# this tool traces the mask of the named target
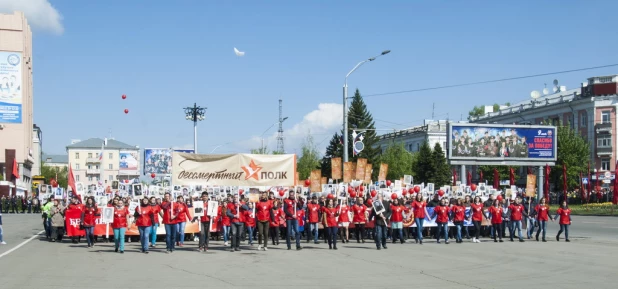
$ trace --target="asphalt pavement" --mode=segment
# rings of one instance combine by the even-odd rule
[[[196,252],[194,242],[187,242],[184,247],[171,254],[166,254],[160,243],[149,255],[139,253],[139,243],[128,243],[125,254],[114,253],[112,244],[99,243],[92,249],[87,249],[85,243],[73,244],[68,241],[61,243],[49,243],[41,236],[31,238],[43,229],[39,215],[18,215],[4,214],[3,219],[6,245],[0,245],[0,289],[27,288],[200,288],[215,286],[219,288],[426,288],[535,288],[549,287],[570,288],[615,288],[618,277],[616,261],[618,254],[618,217],[584,217],[574,216],[570,243],[556,242],[557,222],[549,225],[547,243],[532,241],[495,243],[486,239],[478,245],[465,239],[463,244],[438,244],[427,238],[423,246],[412,243],[400,244],[387,244],[389,249],[377,251],[373,243],[358,244],[354,241],[347,244],[338,243],[339,251],[329,250],[326,244],[301,243],[304,249],[287,251],[283,241],[280,246],[269,246],[269,252],[257,251],[255,247],[243,246],[241,252],[230,253],[220,242],[211,242],[209,253]]]

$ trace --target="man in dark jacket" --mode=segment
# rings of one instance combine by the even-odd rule
[[[527,239],[531,239],[534,232],[535,224],[535,219],[536,213],[535,208],[537,204],[536,203],[535,198],[531,197],[526,197],[526,198],[523,203],[524,207],[524,211],[525,211],[527,215],[526,217],[527,221],[526,225]]]
[[[379,193],[377,200],[373,203],[373,207],[369,216],[369,220],[375,220],[374,225],[374,239],[378,250],[382,248],[387,249],[386,245],[387,229],[387,225],[389,218],[390,220],[391,212],[390,205],[383,201],[383,196]]]

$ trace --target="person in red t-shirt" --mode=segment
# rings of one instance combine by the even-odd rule
[[[449,244],[448,237],[448,225],[450,209],[446,204],[446,198],[441,198],[439,206],[434,207],[434,212],[432,218],[436,218],[437,227],[436,236],[438,245],[440,242],[440,234],[442,233],[444,234],[445,244]]]
[[[153,213],[154,218],[153,219],[153,224],[151,228],[150,237],[150,246],[154,248],[156,246],[157,230],[160,224],[159,213],[161,210],[160,206],[157,202],[157,200],[154,196],[149,199],[150,203]]]
[[[459,198],[456,202],[451,208],[451,209],[453,216],[453,222],[457,230],[456,233],[456,243],[463,243],[462,236],[462,231],[464,223],[465,215],[465,208],[463,205],[463,199]]]
[[[227,200],[223,200],[220,207],[218,209],[218,213],[223,231],[224,246],[228,246],[229,245],[228,241],[229,241],[231,225],[231,220],[227,215],[227,207],[229,203]]]
[[[392,243],[396,243],[397,238],[399,238],[401,244],[405,243],[403,236],[403,214],[406,209],[405,207],[399,199],[394,199],[390,206],[391,211],[391,215],[390,219],[392,232]]]
[[[121,200],[116,200],[116,204],[114,208],[114,215],[112,225],[115,244],[115,252],[118,252],[120,249],[120,253],[124,253],[125,236],[125,232],[129,222],[129,218],[130,214],[127,207],[124,206],[124,202]]]
[[[423,227],[426,216],[430,216],[429,215],[426,208],[426,203],[423,199],[422,193],[418,193],[414,201],[411,206],[412,208],[416,226],[416,242],[422,245],[423,239]]]
[[[273,213],[271,222],[270,223],[270,233],[273,245],[279,245],[280,229],[281,224],[284,223],[283,215],[283,211],[281,207],[280,206],[280,201],[275,199],[273,200],[272,201],[272,213]]]
[[[253,247],[253,235],[256,225],[255,208],[254,203],[250,202],[247,203],[248,209],[249,210],[244,211],[244,225],[247,229],[247,233],[249,241],[249,245]]]
[[[528,217],[524,207],[521,203],[521,197],[516,197],[514,204],[509,204],[508,207],[510,214],[510,241],[513,242],[516,228],[518,230],[519,242],[524,242],[522,234],[522,217]]]
[[[496,238],[497,237],[498,237],[500,242],[503,242],[502,237],[502,227],[504,210],[502,206],[501,207],[500,202],[497,198],[493,202],[493,206],[488,209],[488,213],[490,214],[491,223],[494,230],[494,242],[498,242]]]
[[[318,233],[319,228],[318,226],[319,220],[319,216],[321,212],[321,207],[318,201],[317,196],[313,195],[310,201],[307,205],[307,211],[306,213],[307,221],[309,224],[309,229],[307,233],[307,242],[311,242],[310,241],[313,235],[314,244],[319,244],[318,239]]]
[[[565,234],[565,240],[566,242],[570,242],[568,235],[569,233],[569,226],[570,226],[572,222],[571,215],[571,209],[568,208],[568,205],[566,201],[563,201],[561,207],[557,210],[556,215],[553,219],[558,219],[559,216],[559,219],[560,229],[556,236],[556,240],[559,241],[560,236],[563,231]]]
[[[540,203],[535,207],[535,211],[537,216],[538,229],[536,235],[536,241],[539,241],[539,235],[541,231],[543,232],[542,237],[542,241],[546,243],[546,230],[547,222],[550,218],[553,222],[553,218],[549,215],[549,207],[546,203],[546,199],[545,198],[541,198]]]
[[[296,219],[296,212],[299,208],[298,207],[298,203],[296,199],[294,190],[288,191],[289,197],[283,201],[283,209],[285,216],[287,230],[286,239],[287,249],[291,251],[291,237],[294,236],[296,244],[296,250],[301,250],[302,248],[300,245],[300,236],[298,223]]]
[[[353,222],[355,226],[355,232],[357,243],[361,243],[365,243],[364,236],[365,230],[365,226],[367,219],[368,214],[367,212],[367,208],[364,204],[364,201],[362,197],[358,197],[356,204],[352,205],[353,218]]]
[[[87,247],[90,248],[94,246],[94,228],[96,224],[96,217],[100,216],[94,197],[91,196],[86,199],[86,204],[82,207],[81,220],[81,224],[84,228],[88,245]]]
[[[247,206],[240,203],[239,196],[235,195],[233,198],[233,202],[229,203],[228,202],[226,214],[229,219],[230,217],[231,225],[231,235],[230,233],[231,241],[231,245],[230,252],[240,251],[240,236],[243,231],[244,211],[248,210]]]
[[[347,199],[342,199],[341,201],[341,205],[339,205],[335,208],[338,210],[339,217],[338,215],[338,224],[342,231],[341,232],[341,236],[343,244],[344,243],[349,243],[349,227],[350,221],[349,214],[350,208],[347,203]]]
[[[138,228],[140,236],[140,241],[142,248],[142,253],[148,254],[149,243],[150,239],[150,232],[153,222],[154,217],[153,215],[153,211],[150,205],[148,198],[144,197],[141,201],[140,205],[136,209],[134,214],[135,218],[135,222]]]
[[[201,228],[199,237],[199,241],[198,252],[208,252],[208,245],[210,237],[210,231],[211,217],[207,215],[208,209],[208,202],[209,200],[207,192],[202,192],[201,199],[204,205],[203,215],[199,217],[200,225],[201,223]],[[193,223],[199,218],[195,216],[192,221]]]
[[[480,243],[480,239],[479,239],[481,228],[481,223],[484,215],[483,212],[483,206],[484,206],[480,197],[476,196],[474,199],[473,203],[470,204],[470,215],[469,219],[471,219],[473,224],[475,228],[475,236],[472,241],[474,243]]]
[[[327,234],[328,238],[329,249],[337,250],[337,245],[336,247],[337,239],[337,232],[338,228],[336,219],[338,215],[338,209],[334,207],[334,201],[331,199],[329,199],[326,206],[322,208],[323,224],[325,228],[328,232]]]
[[[166,235],[166,253],[172,253],[175,249],[175,241],[177,232],[176,229],[176,225],[175,221],[176,217],[175,212],[178,205],[171,202],[171,197],[170,193],[164,193],[164,200],[160,206],[161,210],[159,214],[162,218],[162,221],[165,227]]]
[[[187,204],[186,204],[183,196],[178,196],[177,201],[174,207],[174,214],[177,216],[175,220],[177,233],[177,241],[176,245],[183,248],[185,237],[185,232],[186,222],[191,220],[192,218],[189,211]]]
[[[262,240],[263,242],[263,250],[267,252],[267,246],[270,227],[270,221],[274,219],[272,208],[272,202],[268,198],[268,194],[264,192],[261,194],[260,201],[256,205],[256,209],[257,213],[256,216],[257,220],[258,238],[258,250],[262,249]]]

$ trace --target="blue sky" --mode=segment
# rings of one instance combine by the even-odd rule
[[[183,1],[123,1],[116,0],[96,1],[49,0],[50,7],[45,0],[2,0],[0,11],[24,10],[34,31],[34,119],[44,132],[44,152],[63,153],[70,140],[112,135],[118,140],[143,147],[193,147],[193,126],[184,117],[183,107],[196,103],[208,107],[206,119],[198,124],[199,152],[208,153],[215,148],[217,153],[245,152],[260,145],[259,136],[278,120],[278,98],[284,102],[286,152],[299,152],[302,139],[310,132],[322,151],[333,133],[341,128],[341,94],[345,74],[358,62],[390,48],[391,53],[365,65],[349,78],[350,95],[356,87],[365,95],[557,71],[617,63],[614,13],[618,8],[617,1]],[[618,73],[618,67],[469,87],[365,98],[376,121],[377,130],[400,129],[420,124],[431,117],[434,102],[436,119],[460,120],[475,105],[523,101],[528,98],[531,91],[541,89],[555,78],[568,88],[578,87],[587,77]],[[264,134],[270,149],[275,149],[276,126]],[[234,56],[233,46],[247,53],[244,57]]]

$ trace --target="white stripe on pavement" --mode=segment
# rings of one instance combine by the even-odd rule
[[[46,231],[44,230],[43,230],[38,233],[32,236],[28,239],[19,244],[13,248],[12,248],[6,252],[0,254],[0,258],[1,258],[7,255],[23,246],[34,239]]]

